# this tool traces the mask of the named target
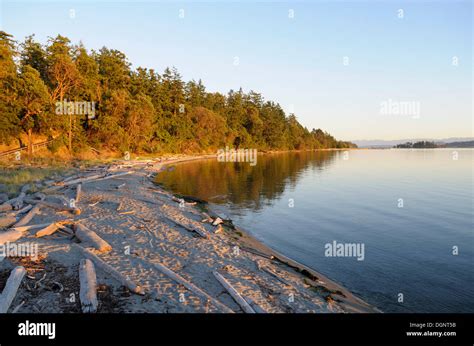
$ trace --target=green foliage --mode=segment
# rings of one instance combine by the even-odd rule
[[[176,68],[166,68],[161,75],[153,70],[139,67],[133,70],[126,56],[120,51],[104,47],[97,51],[88,52],[82,44],[72,45],[69,39],[60,35],[49,39],[45,46],[34,41],[34,35],[27,37],[18,50],[10,35],[0,31],[0,84],[2,91],[0,98],[0,142],[6,143],[14,139],[23,131],[59,138],[50,149],[55,151],[59,150],[59,145],[67,145],[71,153],[77,153],[89,146],[124,152],[146,153],[167,152],[211,152],[227,146],[268,150],[296,150],[330,148],[347,148],[355,145],[339,141],[320,129],[310,131],[301,125],[294,114],[286,115],[278,103],[264,100],[263,96],[255,91],[246,92],[230,90],[227,94],[207,92],[201,80],[184,82]],[[75,102],[88,102],[94,104],[95,113],[92,118],[85,114],[63,114],[57,111],[55,104],[64,100]],[[19,54],[19,61],[14,59]]]

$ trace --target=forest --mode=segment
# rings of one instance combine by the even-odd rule
[[[176,68],[166,68],[161,74],[152,69],[140,67],[133,69],[125,54],[117,50],[104,47],[97,51],[86,49],[82,43],[74,44],[66,37],[60,35],[49,38],[46,44],[40,44],[32,34],[22,42],[18,42],[8,33],[0,31],[0,144],[27,146],[30,155],[34,138],[40,136],[55,140],[47,147],[53,152],[63,148],[72,155],[91,149],[138,153],[198,153],[211,152],[226,146],[267,150],[299,150],[355,147],[353,143],[340,141],[321,129],[309,130],[299,123],[295,114],[286,114],[278,103],[266,99],[256,91],[231,90],[226,94],[207,91],[201,80],[184,81]],[[27,138],[25,144],[20,138]]]

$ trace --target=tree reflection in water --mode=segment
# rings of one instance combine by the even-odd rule
[[[336,156],[336,151],[304,151],[300,152],[289,152],[259,155],[257,163],[254,167],[245,162],[230,163],[226,162],[219,162],[215,159],[187,162],[168,167],[168,169],[158,174],[156,179],[157,183],[176,193],[198,197],[207,201],[218,204],[231,203],[237,207],[259,210],[262,206],[270,204],[281,196],[287,187],[294,188],[303,172],[309,169],[321,170],[332,163]]]

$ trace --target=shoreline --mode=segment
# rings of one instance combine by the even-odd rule
[[[319,272],[278,252],[263,242],[259,240],[248,231],[242,228],[237,225],[233,225],[236,231],[240,232],[242,235],[239,240],[241,244],[263,255],[285,264],[306,276],[309,281],[314,281],[312,278],[316,278],[316,282],[323,282],[325,287],[329,290],[334,292],[341,291],[345,297],[338,297],[348,309],[354,308],[354,312],[382,313],[380,309],[374,307],[355,295],[342,285],[335,282]],[[165,168],[166,166],[198,160],[212,159],[216,155],[204,155],[206,156],[191,157],[173,162],[168,162],[164,164],[160,170]],[[329,151],[334,150],[336,151],[348,149],[341,149],[336,148],[332,149],[302,150],[297,151]],[[268,152],[258,153],[263,155],[284,153],[289,151],[272,151]],[[220,216],[210,209],[210,215],[214,214],[218,217]],[[348,148],[351,150],[356,150],[361,148]],[[228,235],[232,236],[231,231],[228,231]]]
[[[155,175],[170,165],[215,157],[208,155],[171,157],[167,159],[147,159],[140,161],[119,161],[93,168],[78,170],[75,175],[63,178],[42,190],[49,204],[75,195],[77,175],[83,180],[81,198],[77,205],[80,215],[71,215],[71,208],[62,211],[52,210],[38,201],[42,211],[27,224],[53,223],[66,219],[72,232],[66,236],[57,234],[40,238],[34,237],[34,232],[26,231],[13,244],[38,243],[40,258],[36,260],[18,257],[6,258],[0,262],[0,291],[4,285],[10,271],[15,265],[24,265],[27,274],[11,307],[15,312],[80,312],[79,300],[67,303],[68,296],[79,293],[78,266],[86,248],[121,275],[136,283],[144,295],[134,295],[114,276],[97,267],[99,312],[210,312],[224,312],[184,287],[157,270],[161,265],[190,282],[234,312],[242,312],[241,308],[212,274],[217,271],[258,310],[272,313],[285,312],[380,312],[341,286],[319,273],[278,253],[238,227],[234,229],[225,224],[213,226],[217,215],[209,215],[193,203],[185,203],[153,182]],[[111,246],[104,254],[83,240],[78,242],[77,223],[86,226]],[[10,229],[0,230],[0,239]]]

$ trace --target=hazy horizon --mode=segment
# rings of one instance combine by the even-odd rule
[[[104,46],[122,51],[127,55],[134,69],[140,66],[154,69],[160,73],[168,66],[175,66],[182,75],[184,80],[201,79],[209,91],[226,93],[231,89],[256,90],[267,99],[281,104],[287,114],[294,112],[301,123],[308,128],[322,128],[341,140],[397,140],[401,138],[473,137],[472,106],[472,4],[468,1],[450,2],[384,3],[346,2],[253,3],[249,2],[227,3],[222,2],[200,3],[154,2],[136,3],[108,1],[85,1],[79,4],[67,1],[14,1],[2,0],[1,5],[1,29],[11,34],[19,42],[32,33],[40,43],[45,43],[48,37],[60,34],[70,38],[73,43],[83,42],[88,49],[99,49]]]

